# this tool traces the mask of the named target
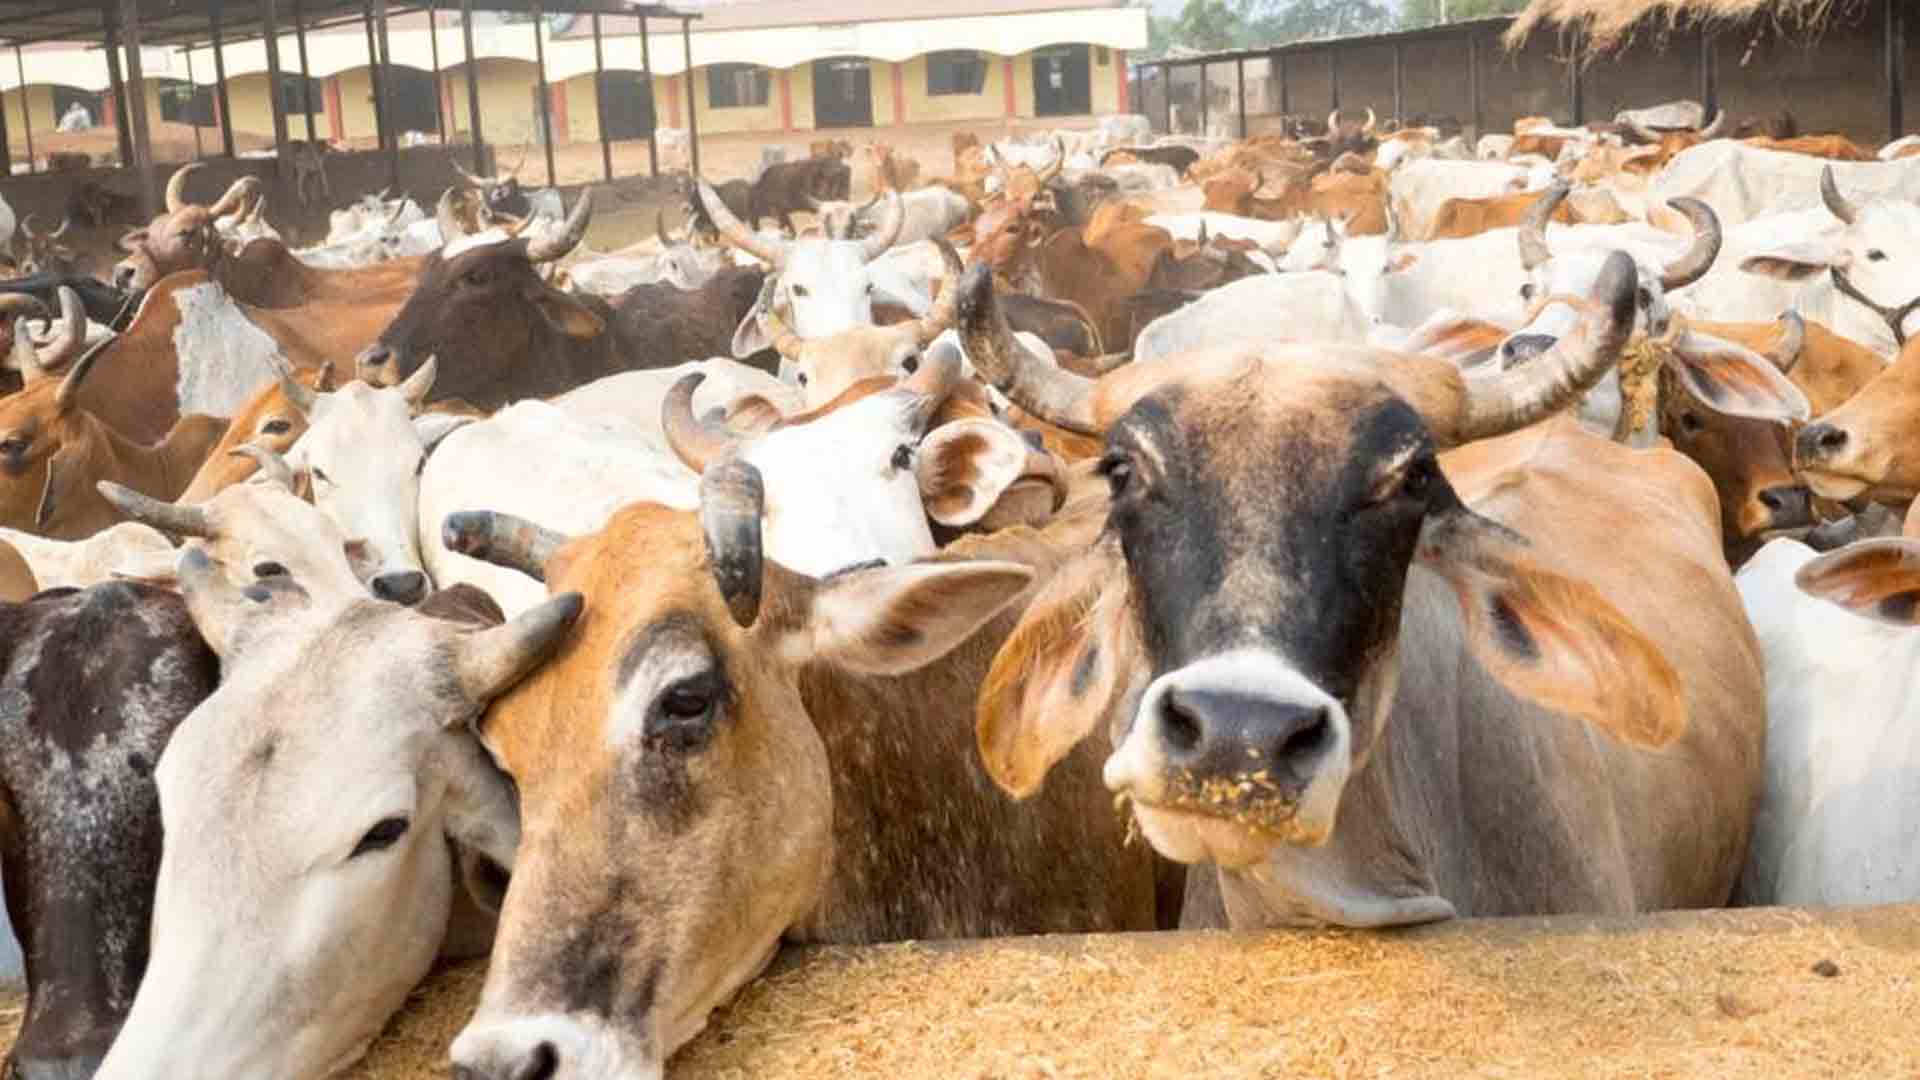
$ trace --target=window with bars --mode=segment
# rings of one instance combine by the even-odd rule
[[[927,61],[927,95],[932,96],[955,95],[977,95],[983,91],[987,70],[987,60],[981,52],[970,50],[948,50],[929,54]]]
[[[707,69],[709,107],[715,109],[766,106],[770,98],[771,70],[757,65],[743,64],[715,64]]]

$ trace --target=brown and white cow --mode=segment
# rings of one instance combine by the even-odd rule
[[[571,540],[486,512],[448,517],[449,544],[544,576],[550,589],[584,591],[590,612],[557,661],[491,709],[481,734],[520,790],[522,841],[480,1010],[452,1047],[456,1071],[477,1080],[659,1077],[667,1059],[787,941],[852,943],[1061,931],[1145,929],[1156,925],[1156,882],[1147,852],[1125,848],[1092,754],[1076,754],[1062,769],[1061,786],[1023,804],[1001,799],[974,762],[968,703],[1011,619],[994,617],[1034,576],[1023,557],[1052,550],[1028,534],[964,549],[989,561],[941,561],[854,569],[816,580],[761,558],[758,472],[737,461],[707,471],[698,514],[638,502],[619,511],[598,534]]]
[[[1724,903],[1739,871],[1758,790],[1765,709],[1759,655],[1721,556],[1713,497],[1703,476],[1676,454],[1626,450],[1565,423],[1483,443],[1560,411],[1611,367],[1634,326],[1636,266],[1623,252],[1604,267],[1576,338],[1560,340],[1549,363],[1469,381],[1448,363],[1366,349],[1299,346],[1199,354],[1121,369],[1096,382],[1070,377],[1021,353],[1000,370],[991,334],[972,330],[967,352],[1034,412],[1106,438],[1111,505],[1105,534],[1036,596],[980,692],[979,747],[994,777],[1019,796],[1041,790],[1050,763],[1106,722],[1112,748],[1103,773],[1159,852],[1189,863],[1215,863],[1223,911],[1193,902],[1189,919],[1247,925],[1390,926],[1468,915],[1637,910]],[[981,275],[962,286],[962,327],[985,327],[991,296]]]
[[[1896,359],[1841,406],[1818,416],[1797,433],[1794,450],[1794,464],[1816,495],[1839,500],[1864,498],[1897,503],[1920,497],[1920,445],[1916,445],[1915,433],[1920,430],[1920,338],[1906,344]]]

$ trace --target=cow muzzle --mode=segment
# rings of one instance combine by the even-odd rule
[[[452,1047],[453,1077],[458,1080],[663,1080],[665,1063],[655,1054],[637,1054],[621,1044],[629,1041],[563,1015],[542,1015],[513,1019],[481,1026],[477,1020],[458,1036]]]
[[[8,1080],[90,1080],[98,1072],[103,1060],[103,1054],[80,1054],[62,1058],[17,1058],[10,1062]]]
[[[1755,498],[1764,521],[1756,533],[1798,528],[1814,524],[1812,516],[1812,497],[1809,488],[1799,485],[1782,485],[1763,489]]]
[[[398,385],[402,380],[400,359],[393,349],[383,343],[375,342],[362,349],[355,357],[355,377],[371,386],[378,387],[388,387]]]
[[[1246,853],[1263,846],[1248,839],[1263,838],[1266,848],[1278,843],[1318,845],[1331,834],[1336,809],[1351,768],[1352,725],[1345,706],[1279,657],[1263,650],[1242,649],[1208,658],[1158,677],[1141,696],[1132,728],[1105,765],[1106,785],[1134,799],[1144,826],[1156,810],[1210,820],[1215,826],[1191,837],[1202,850],[1170,850],[1160,842],[1169,829],[1148,827],[1148,836],[1167,856],[1189,862],[1198,853],[1213,861],[1243,862]],[[1239,855],[1224,853],[1221,837],[1238,833],[1229,847]]]

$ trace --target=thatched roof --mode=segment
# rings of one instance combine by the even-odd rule
[[[1555,24],[1585,33],[1589,47],[1598,50],[1612,49],[1642,29],[1657,33],[1688,26],[1766,18],[1785,31],[1809,31],[1819,29],[1836,16],[1862,8],[1867,0],[1532,0],[1507,31],[1506,43],[1517,48],[1540,24]]]

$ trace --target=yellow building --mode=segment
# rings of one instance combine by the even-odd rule
[[[1146,11],[1119,0],[893,0],[885,5],[848,0],[734,0],[680,5],[700,15],[684,45],[677,20],[649,21],[651,73],[643,59],[637,19],[602,16],[608,137],[643,138],[651,114],[662,128],[686,128],[689,107],[701,133],[805,131],[963,120],[1024,119],[1126,110],[1126,53],[1147,45]],[[591,24],[586,16],[553,16],[538,24],[476,12],[473,40],[483,135],[501,145],[539,138],[540,127],[534,33],[542,33],[556,141],[597,141],[601,116]],[[468,131],[468,66],[458,12],[441,11],[432,24],[423,12],[397,17],[390,23],[391,99],[398,129],[434,133],[443,122],[455,134]],[[336,140],[373,138],[376,114],[363,30],[352,24],[306,34],[316,135]],[[49,131],[57,119],[55,86],[61,103],[90,90],[99,122],[112,123],[103,54],[80,46],[30,46],[25,92],[34,130]],[[217,126],[211,49],[143,49],[153,118]],[[235,135],[269,136],[272,130],[265,42],[257,38],[224,46],[227,94]],[[290,32],[278,42],[290,136],[302,138],[298,49]],[[0,64],[0,94],[14,157],[24,158],[21,80]]]

